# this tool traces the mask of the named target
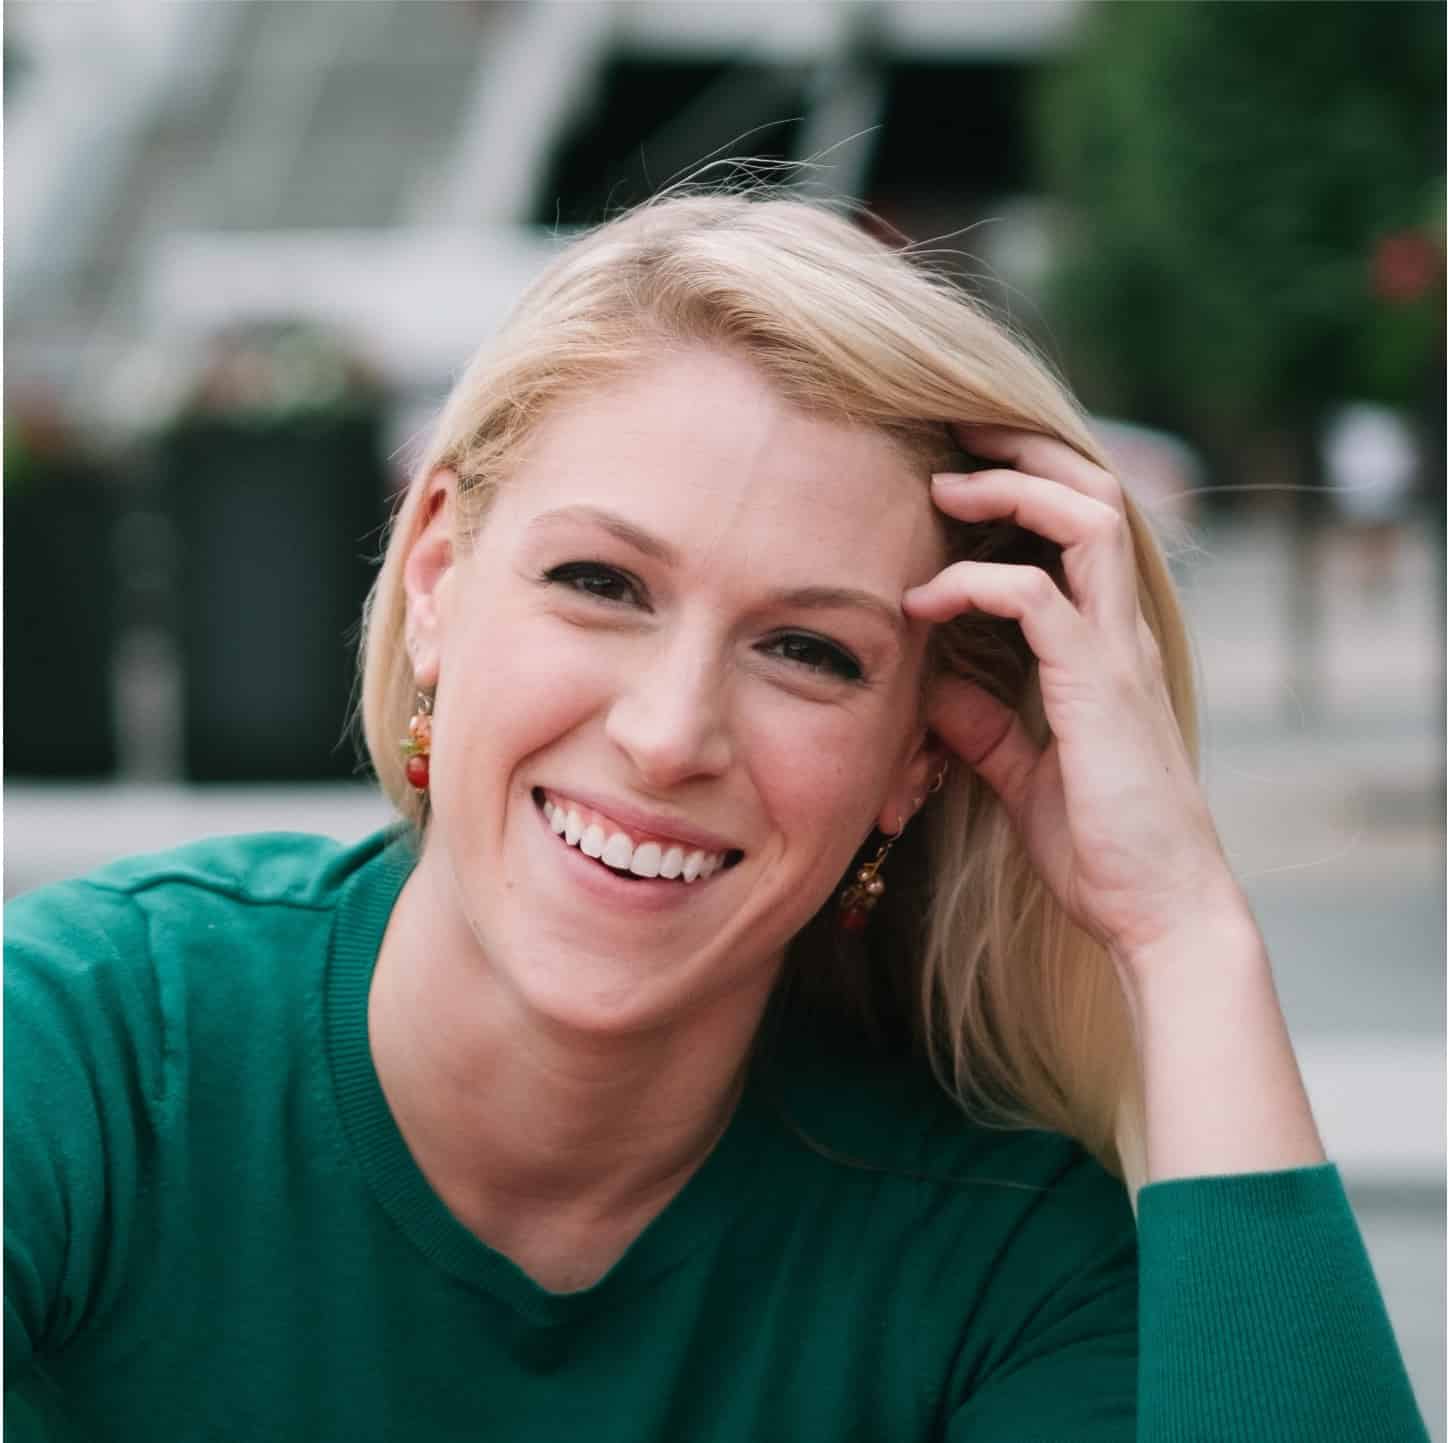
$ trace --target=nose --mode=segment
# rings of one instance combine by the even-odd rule
[[[698,778],[721,775],[730,765],[733,753],[726,713],[727,676],[705,641],[681,632],[648,656],[639,658],[641,665],[623,680],[610,706],[606,722],[606,735],[629,759],[641,784],[661,790]]]

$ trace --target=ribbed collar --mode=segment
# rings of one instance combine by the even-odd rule
[[[779,1145],[778,1129],[752,1081],[723,1136],[699,1170],[602,1279],[586,1291],[552,1294],[461,1225],[434,1191],[413,1158],[387,1104],[369,1049],[368,996],[382,937],[400,891],[417,861],[410,834],[378,839],[379,850],[348,880],[339,903],[326,980],[326,1040],[339,1113],[358,1167],[379,1204],[430,1263],[466,1285],[488,1293],[540,1326],[566,1322],[644,1287],[721,1233],[768,1171],[765,1150]]]

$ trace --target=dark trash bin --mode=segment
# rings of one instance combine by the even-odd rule
[[[117,752],[112,678],[118,593],[114,538],[117,509],[113,479],[100,463],[71,448],[52,421],[33,428],[22,415],[6,428],[4,464],[4,753],[6,776],[64,779],[103,778],[116,770]]]
[[[161,456],[164,489],[177,543],[178,628],[184,678],[183,771],[194,782],[301,781],[352,777],[357,772],[356,752],[344,733],[353,691],[357,629],[379,542],[387,488],[378,406],[365,396],[316,409],[297,407],[288,412],[218,406],[214,374],[209,406],[188,414],[166,437]]]

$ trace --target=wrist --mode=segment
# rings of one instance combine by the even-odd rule
[[[1231,969],[1271,968],[1265,943],[1244,893],[1231,877],[1188,908],[1183,908],[1171,932],[1111,949],[1111,956],[1124,985],[1135,997],[1147,990],[1173,989]]]
[[[1321,1164],[1326,1159],[1277,994],[1265,943],[1245,906],[1212,912],[1191,934],[1179,934],[1122,965],[1133,967],[1126,984],[1141,1072],[1148,1181],[1267,1171]]]

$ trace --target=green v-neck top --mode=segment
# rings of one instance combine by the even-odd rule
[[[486,1292],[522,1317],[540,1326],[559,1326],[606,1311],[611,1301],[645,1290],[654,1278],[726,1228],[763,1178],[761,1164],[773,1139],[770,1128],[762,1126],[756,1099],[750,1095],[700,1169],[667,1208],[598,1284],[580,1293],[553,1294],[540,1287],[505,1257],[486,1246],[453,1217],[416,1165],[386,1103],[368,1047],[367,1008],[373,968],[390,910],[412,863],[405,841],[378,860],[378,875],[348,889],[340,908],[326,985],[326,1035],[340,1119],[360,1171],[377,1202],[428,1263],[466,1287]]]
[[[1427,1439],[1369,1263],[1335,1166],[1147,1185],[1134,1219],[1124,1189],[1073,1142],[1049,1132],[984,1130],[966,1121],[921,1068],[864,1054],[833,1035],[794,1022],[759,1053],[731,1124],[698,1172],[601,1280],[580,1293],[552,1294],[459,1224],[426,1181],[389,1112],[369,1051],[366,1003],[384,927],[415,858],[403,833],[382,833],[354,847],[292,834],[220,839],[122,863],[19,899],[6,909],[5,1037],[6,1421],[15,1438],[188,1440],[577,1439],[655,1443],[943,1439],[966,1443],[1174,1443],[1190,1439],[1359,1443]]]

